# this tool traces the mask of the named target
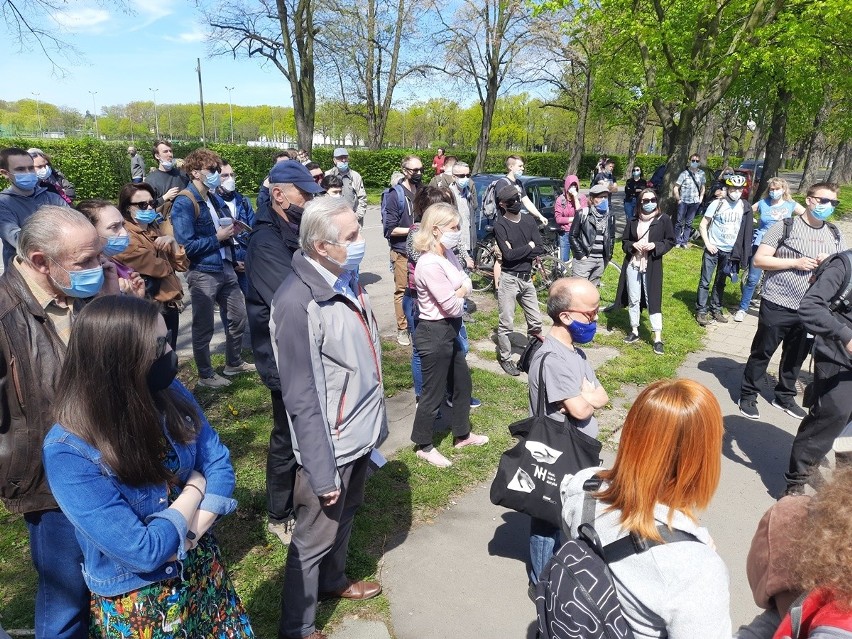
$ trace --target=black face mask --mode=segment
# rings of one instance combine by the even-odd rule
[[[178,358],[175,351],[169,350],[152,363],[147,375],[147,381],[149,390],[154,393],[167,389],[176,376],[178,371]]]
[[[289,207],[286,209],[286,213],[291,223],[297,226],[300,224],[301,219],[304,212],[304,208],[300,206],[290,203]]]
[[[523,206],[519,199],[511,202],[506,205],[505,210],[509,213],[515,214],[519,214],[522,210]]]
[[[423,177],[422,173],[413,173],[409,179],[409,180],[413,185],[418,186],[422,183],[422,177]]]

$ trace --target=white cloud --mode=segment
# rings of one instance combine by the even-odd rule
[[[173,5],[175,0],[135,0],[132,4],[134,10],[139,14],[142,20],[141,24],[134,25],[133,30],[135,31],[144,28],[161,19],[170,15],[174,12]]]
[[[166,35],[162,37],[168,41],[181,44],[189,44],[203,42],[206,36],[205,32],[200,27],[194,27],[191,31],[180,33],[175,36]]]
[[[111,20],[111,16],[108,10],[89,7],[80,7],[52,14],[52,18],[58,25],[62,29],[67,32],[80,32],[99,33],[103,31],[106,25]]]

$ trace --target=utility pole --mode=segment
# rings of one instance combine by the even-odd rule
[[[153,94],[153,98],[155,121],[155,127],[156,139],[160,140],[160,135],[158,122],[157,99],[156,95],[159,89],[155,88],[148,88]]]
[[[197,58],[197,66],[196,70],[198,75],[199,91],[201,115],[202,142],[206,142],[205,117],[203,94],[202,78],[201,71],[200,58]]]
[[[36,99],[37,111],[39,131],[40,138],[43,134],[44,128],[43,130],[42,121],[40,107],[40,93],[32,92],[32,94]]]
[[[231,93],[235,87],[226,87],[224,88],[228,91],[229,99],[230,127],[230,141],[232,145],[234,142],[234,125],[233,121],[232,98]]]
[[[95,128],[96,138],[100,140],[98,124],[97,111],[95,101],[95,95],[99,92],[95,91],[87,91],[92,95],[93,107],[93,113]]]

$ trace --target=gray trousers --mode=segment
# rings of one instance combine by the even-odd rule
[[[497,348],[499,360],[508,360],[512,354],[509,336],[513,332],[516,301],[519,303],[524,313],[527,325],[527,336],[542,332],[542,328],[539,304],[535,288],[531,281],[525,281],[507,271],[503,271],[500,277],[497,295],[498,299],[499,321],[497,333]]]
[[[200,377],[209,378],[215,374],[211,362],[209,345],[214,333],[214,303],[225,309],[227,315],[226,338],[226,363],[230,366],[238,366],[242,363],[241,352],[243,337],[246,325],[246,313],[245,300],[232,265],[225,260],[223,273],[209,273],[192,270],[187,276],[192,306],[192,340],[194,357]]]
[[[639,271],[638,267],[629,262],[626,267],[625,278],[628,294],[628,310],[631,327],[636,330],[640,324],[641,297],[642,291],[644,288],[646,301],[648,297],[647,284],[647,273]],[[652,331],[662,331],[662,313],[652,313],[649,318]]]
[[[572,276],[587,279],[593,284],[599,288],[601,284],[601,279],[605,270],[606,264],[602,256],[588,256],[579,260],[575,255],[572,265]]]
[[[296,523],[286,560],[279,625],[279,637],[305,637],[314,632],[316,611],[319,593],[335,592],[348,586],[345,570],[349,542],[354,516],[364,499],[364,489],[369,461],[369,454],[337,469],[341,482],[341,493],[336,503],[330,506],[322,506],[319,498],[313,493],[308,476],[302,467],[297,468],[294,490],[294,502]]]

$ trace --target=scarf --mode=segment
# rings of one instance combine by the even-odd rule
[[[657,216],[659,209],[647,215],[644,211],[640,212],[638,216],[637,233],[637,241],[644,240],[648,234],[652,223]],[[641,274],[647,272],[647,252],[643,250],[635,252],[632,257],[631,262],[638,269]]]

